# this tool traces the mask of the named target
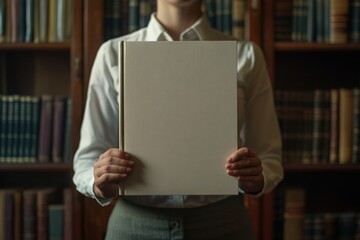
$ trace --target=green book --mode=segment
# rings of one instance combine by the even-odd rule
[[[49,232],[49,240],[61,240],[63,239],[64,219],[64,205],[60,204],[50,204],[48,208],[48,213],[49,229],[48,234]]]

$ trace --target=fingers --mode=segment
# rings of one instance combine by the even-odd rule
[[[227,171],[228,175],[238,177],[249,177],[248,179],[250,180],[257,176],[261,175],[263,170],[260,159],[258,158],[256,153],[247,148],[241,148],[238,150],[230,155],[225,166]]]
[[[131,159],[131,155],[120,149],[112,148],[100,155],[99,159],[94,163],[94,171],[95,185],[100,188],[108,183],[118,183],[126,178],[132,171],[134,163]]]

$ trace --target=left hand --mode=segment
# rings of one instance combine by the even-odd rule
[[[231,176],[237,177],[239,184],[240,188],[246,193],[255,194],[261,192],[264,186],[264,179],[262,174],[263,170],[261,161],[258,157],[256,153],[245,147],[239,149],[233,153],[228,157],[227,162],[225,166],[227,171],[227,174]]]

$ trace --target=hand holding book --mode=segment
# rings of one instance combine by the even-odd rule
[[[240,148],[232,154],[229,157],[225,166],[227,170],[228,175],[233,176],[238,178],[240,188],[247,193],[258,193],[263,189],[264,185],[264,179],[262,173],[263,170],[261,162],[256,153],[250,150],[249,148],[244,147]]]
[[[118,196],[119,192],[119,183],[127,178],[132,171],[134,163],[131,159],[130,154],[120,149],[114,148],[110,148],[104,153],[100,155],[99,159],[95,162],[94,167],[94,192],[97,197],[105,199],[112,198]]]

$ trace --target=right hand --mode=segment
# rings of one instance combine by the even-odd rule
[[[99,198],[105,199],[112,198],[118,196],[119,192],[119,183],[127,178],[132,171],[134,163],[131,159],[131,155],[121,149],[113,148],[109,148],[105,153],[101,154],[98,160],[94,164],[94,187],[93,185],[95,195]]]

